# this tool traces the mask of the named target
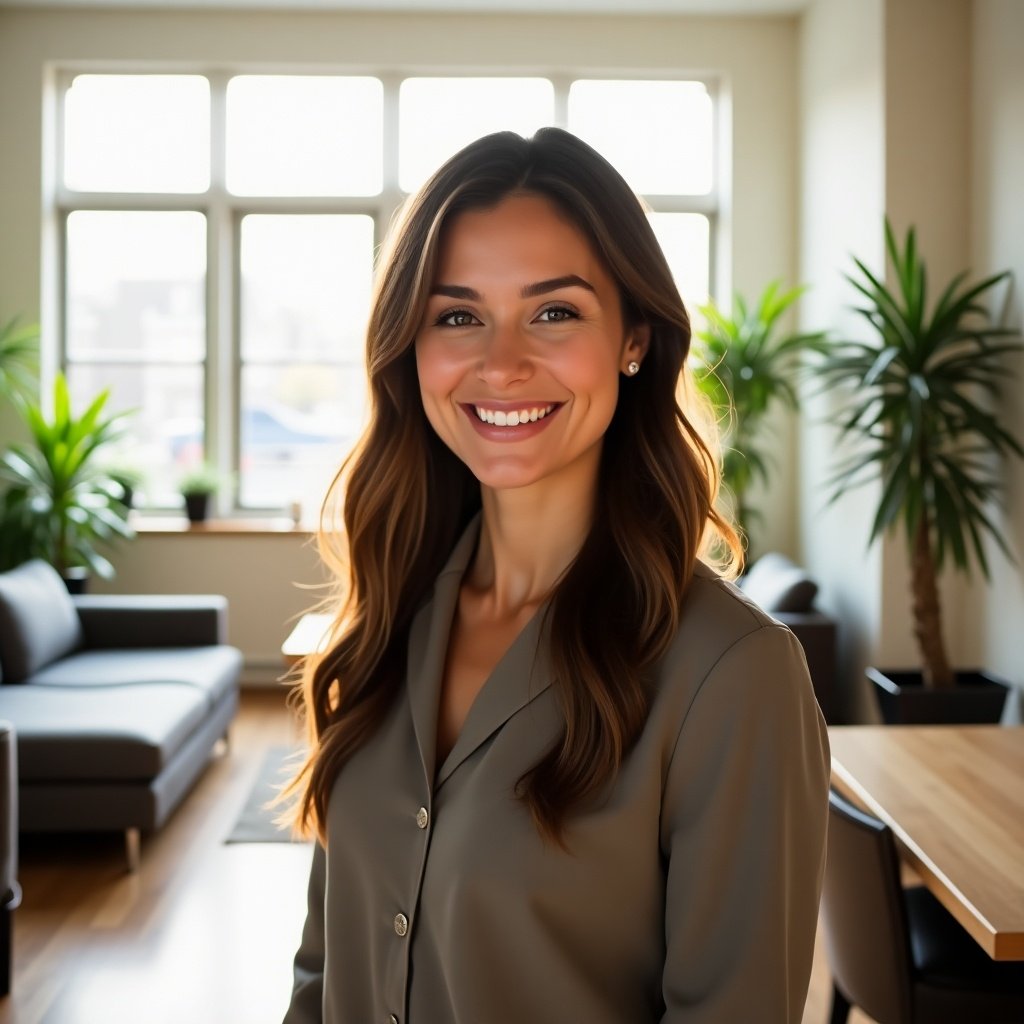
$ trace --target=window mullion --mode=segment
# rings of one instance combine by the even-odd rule
[[[226,186],[226,90],[229,77],[228,73],[210,73],[211,104],[210,130],[211,182],[208,207],[207,346],[204,380],[204,401],[206,432],[206,456],[226,479],[231,475],[236,465],[237,440],[235,411],[237,407],[237,257],[235,251],[237,236],[234,213]],[[222,489],[217,500],[218,513],[224,514],[236,505],[234,490]]]
[[[568,109],[569,91],[573,80],[572,76],[553,74],[548,76],[554,87],[554,125],[563,129],[568,130]]]
[[[383,86],[383,129],[382,133],[383,153],[382,169],[383,173],[382,191],[379,200],[379,211],[375,221],[375,244],[378,248],[384,240],[383,235],[404,198],[398,182],[399,166],[399,104],[402,75],[380,75]]]

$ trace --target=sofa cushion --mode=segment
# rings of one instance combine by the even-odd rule
[[[19,683],[44,667],[76,649],[82,642],[81,624],[72,600],[62,579],[53,567],[41,559],[35,559],[0,575],[0,659],[3,663],[3,683]]]
[[[176,683],[193,687],[203,695],[210,709],[234,686],[240,672],[241,654],[237,648],[224,645],[188,648],[160,648],[100,650],[83,650],[50,665],[33,676],[31,682],[32,686],[55,687],[82,690],[98,687],[105,688],[157,683]]]
[[[81,688],[49,686],[0,687],[0,716],[17,723],[20,783],[60,780],[89,781],[107,780],[148,781],[156,777],[209,715],[206,697],[196,686],[150,683],[143,685]]]
[[[807,612],[811,610],[819,587],[804,571],[780,553],[769,553],[760,557],[740,580],[739,585],[745,594],[768,613],[792,613]]]

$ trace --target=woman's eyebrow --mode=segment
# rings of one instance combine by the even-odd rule
[[[481,294],[472,288],[457,285],[437,284],[431,288],[430,294],[471,301],[481,301]]]
[[[578,275],[570,274],[524,286],[520,293],[522,298],[529,298],[567,287],[582,287],[596,294],[596,289],[588,282]]]
[[[571,274],[534,283],[523,287],[520,292],[521,298],[532,298],[553,291],[568,287],[582,287],[596,294],[596,290],[588,281],[577,275]],[[471,301],[481,301],[481,294],[474,289],[465,286],[445,284],[437,284],[432,287],[430,294]]]

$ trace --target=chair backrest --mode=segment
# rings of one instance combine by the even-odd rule
[[[822,897],[822,912],[828,960],[836,983],[847,998],[881,1024],[909,1024],[911,1017],[911,981],[912,961],[906,912],[901,889],[897,854],[892,832],[884,823],[855,807],[832,789],[829,796],[829,821],[826,866]]]

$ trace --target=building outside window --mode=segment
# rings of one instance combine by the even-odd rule
[[[366,416],[363,347],[375,253],[398,206],[445,158],[482,133],[508,128],[526,135],[547,124],[561,124],[607,155],[645,202],[690,313],[709,296],[718,194],[714,92],[701,81],[554,77],[410,77],[290,74],[63,73],[59,97],[55,207],[62,257],[60,357],[78,404],[109,387],[112,408],[135,410],[121,456],[145,472],[140,502],[151,509],[178,508],[177,481],[196,462],[211,461],[232,481],[221,497],[221,512],[241,515],[279,513],[298,501],[313,520],[332,476],[357,437]],[[438,110],[458,111],[458,118],[438,118]]]

